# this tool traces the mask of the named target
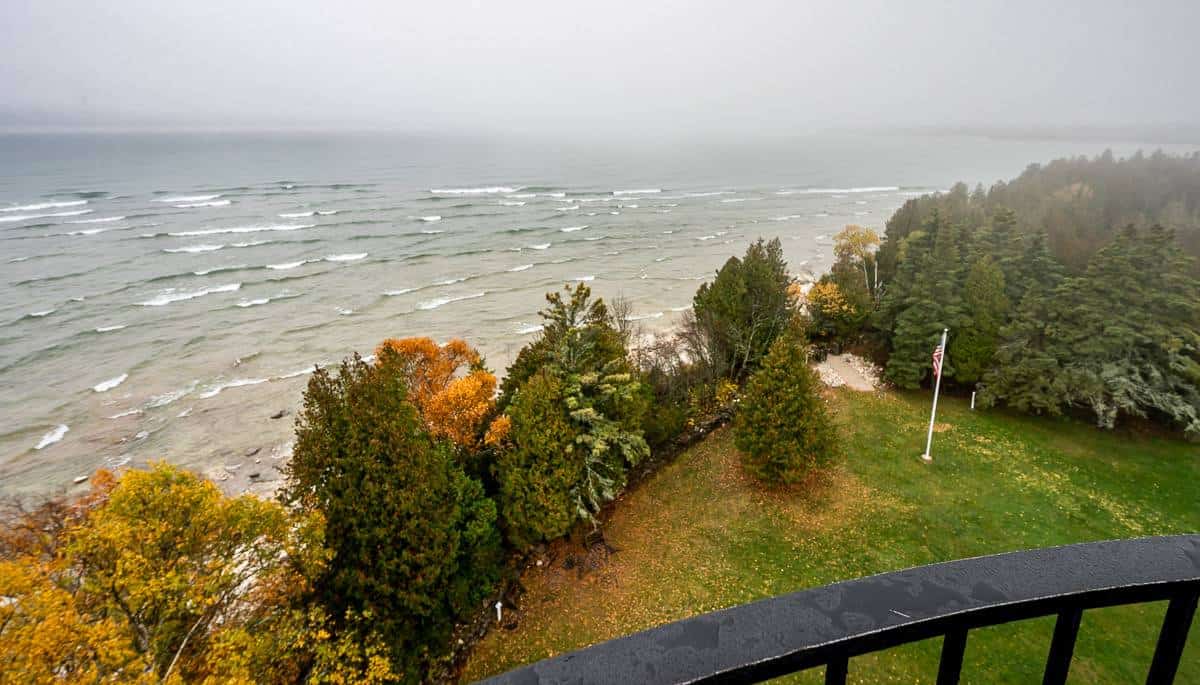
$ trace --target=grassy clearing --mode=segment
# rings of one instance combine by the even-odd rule
[[[463,679],[474,680],[553,655],[691,615],[840,580],[958,558],[1074,542],[1200,531],[1200,447],[1182,442],[1106,433],[1078,423],[970,410],[964,402],[947,398],[940,410],[932,465],[920,462],[928,416],[928,394],[863,394],[841,389],[831,396],[845,442],[845,459],[820,483],[792,493],[764,492],[741,472],[729,430],[718,431],[622,499],[605,529],[609,544],[617,550],[595,569],[564,568],[564,559],[580,549],[564,544],[554,547],[550,563],[525,574],[526,595],[516,630],[494,630],[475,650]],[[1144,677],[1165,607],[1164,603],[1085,612],[1071,673],[1073,682],[1140,682]],[[1053,617],[971,632],[964,665],[964,682],[1039,682],[1053,627]],[[851,682],[931,683],[935,679],[940,639],[851,660]],[[1193,628],[1177,683],[1200,683],[1200,630]],[[821,682],[818,669],[788,679],[797,682]]]

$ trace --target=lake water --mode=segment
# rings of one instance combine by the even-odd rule
[[[780,143],[599,145],[435,140],[371,134],[317,135],[0,135],[0,495],[53,491],[96,469],[164,459],[216,475],[235,472],[257,447],[262,469],[272,468],[287,449],[307,372],[394,336],[463,337],[481,349],[498,372],[537,331],[544,292],[584,280],[602,297],[625,296],[646,326],[667,327],[688,307],[697,285],[758,236],[781,238],[794,273],[820,273],[831,262],[832,235],[850,222],[878,228],[908,197],[948,187],[957,180],[988,183],[1016,175],[1030,162],[1112,149],[1119,155],[1155,145],[1128,143],[996,140],[973,137],[850,135],[800,137]],[[282,408],[293,415],[270,420]]]

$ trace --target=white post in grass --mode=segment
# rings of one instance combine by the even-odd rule
[[[495,606],[497,617],[497,623],[500,623],[502,619],[502,601],[497,601],[494,606]]]
[[[926,462],[932,462],[932,457],[930,452],[935,421],[937,404],[940,388],[940,382],[942,375],[941,371],[945,364],[946,358],[946,345],[948,329],[944,329],[938,349],[940,350],[940,359],[934,368],[936,377],[931,416],[928,430],[926,451],[920,457]]]
[[[970,408],[972,411],[975,409],[975,405],[976,393],[975,391],[972,392]]]

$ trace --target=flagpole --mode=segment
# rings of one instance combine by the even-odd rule
[[[941,371],[946,363],[946,347],[948,328],[944,328],[940,344],[941,355],[941,360],[936,373],[935,390],[934,394],[930,421],[928,430],[926,451],[920,457],[927,462],[932,462],[931,450],[932,438],[935,421],[937,404],[940,390],[940,382],[942,375]]]

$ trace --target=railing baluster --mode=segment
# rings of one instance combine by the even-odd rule
[[[1062,685],[1066,682],[1072,658],[1082,614],[1082,608],[1069,608],[1059,614],[1055,627],[1043,679],[1043,685]]]
[[[950,631],[944,636],[937,680],[937,685],[958,685],[967,638],[967,628],[961,628]]]
[[[1188,632],[1200,598],[1200,592],[1193,590],[1185,594],[1178,595],[1170,600],[1163,622],[1151,666],[1146,681],[1147,685],[1169,685],[1173,683],[1186,641]]]
[[[840,657],[836,657],[827,664],[825,674],[825,685],[845,685],[848,671],[848,658],[844,656]]]

